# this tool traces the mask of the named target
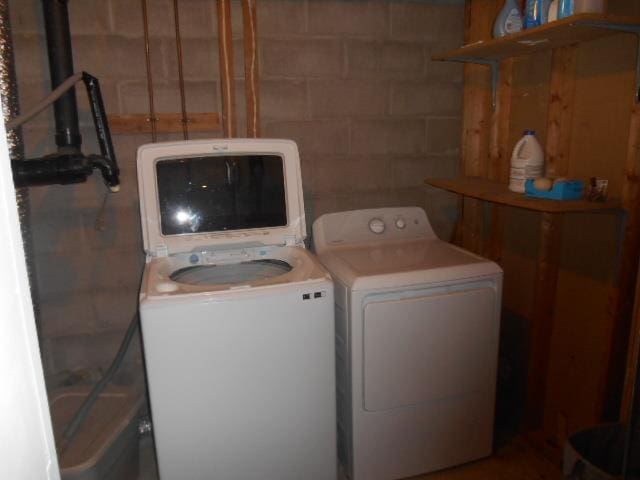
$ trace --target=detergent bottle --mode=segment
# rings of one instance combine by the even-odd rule
[[[509,185],[509,190],[519,193],[524,193],[525,189],[525,183],[527,179],[534,179],[544,175],[544,152],[533,131],[529,130],[524,132],[524,136],[518,141],[513,151],[511,162]]]
[[[494,23],[493,36],[496,38],[522,31],[523,19],[517,0],[505,0],[505,3]]]
[[[524,28],[527,29],[536,27],[547,23],[549,18],[549,11],[551,3],[551,0],[527,0],[524,16]]]
[[[558,8],[558,19],[569,17],[575,13],[575,9],[574,0],[560,0]]]

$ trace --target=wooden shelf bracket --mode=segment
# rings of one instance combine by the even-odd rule
[[[478,57],[459,57],[446,60],[449,61],[463,63],[471,63],[490,66],[491,70],[491,80],[492,102],[493,109],[495,110],[497,103],[497,92],[500,79],[500,60],[496,59],[490,59]]]

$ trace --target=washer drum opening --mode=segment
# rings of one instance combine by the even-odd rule
[[[285,274],[292,270],[291,265],[284,261],[275,259],[267,259],[263,260],[255,260],[233,264],[211,265],[199,265],[182,268],[172,273],[170,277],[172,281],[190,285],[209,285],[232,284],[262,281]]]

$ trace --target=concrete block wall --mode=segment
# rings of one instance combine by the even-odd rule
[[[262,135],[294,139],[300,146],[308,226],[322,213],[349,209],[399,205],[425,206],[439,235],[448,239],[456,216],[455,197],[422,185],[425,176],[452,176],[457,172],[460,144],[462,67],[430,62],[430,52],[462,44],[464,2],[456,0],[258,0],[259,51]],[[122,172],[122,192],[109,195],[97,174],[84,185],[31,188],[33,237],[42,317],[44,362],[52,384],[69,372],[81,368],[97,369],[106,367],[134,310],[143,262],[135,171],[135,148],[150,141],[149,135],[120,135],[113,137]],[[140,2],[126,0],[77,0],[69,2],[76,70],[86,70],[100,79],[108,114],[144,113],[148,110]],[[215,0],[180,0],[187,107],[190,112],[219,111],[220,97]],[[10,4],[21,106],[25,109],[47,93],[50,87],[40,0],[12,0]],[[172,6],[171,0],[148,0],[156,107],[159,112],[180,111]],[[54,151],[52,110],[38,116],[23,129],[28,158]],[[239,132],[244,132],[241,8],[237,0],[233,5]],[[83,90],[78,92],[85,152],[98,152]],[[163,135],[160,140],[180,138],[180,135]],[[221,136],[216,132],[192,137]]]

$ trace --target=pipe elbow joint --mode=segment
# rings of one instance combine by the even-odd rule
[[[94,168],[99,169],[106,185],[113,194],[119,192],[120,188],[119,170],[117,166],[103,157],[98,155],[91,155],[91,162]]]

